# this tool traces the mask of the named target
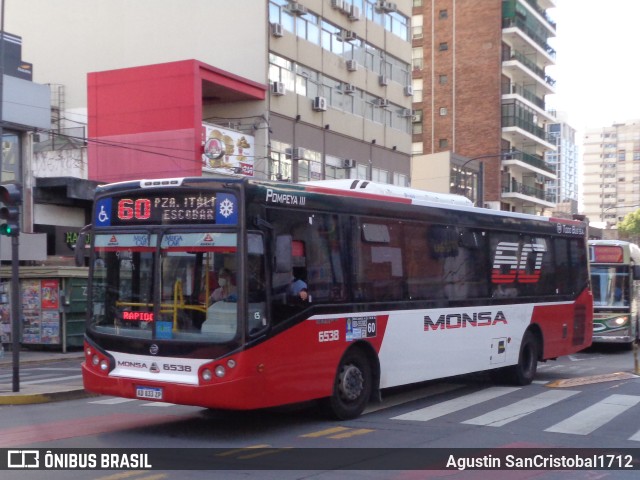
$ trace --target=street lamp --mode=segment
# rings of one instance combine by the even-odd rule
[[[468,159],[459,167],[457,169],[455,177],[456,180],[455,185],[456,192],[459,191],[461,182],[460,177],[466,165],[473,161],[489,158],[498,158],[509,157],[519,153],[516,149],[511,151],[499,153],[478,155]],[[481,207],[484,205],[484,163],[480,161],[478,169],[477,205]],[[466,176],[465,178],[465,190],[466,188]]]

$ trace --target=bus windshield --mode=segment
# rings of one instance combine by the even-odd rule
[[[96,235],[94,243],[94,273],[92,289],[92,318],[90,326],[95,332],[130,337],[184,341],[226,342],[235,338],[241,331],[238,312],[237,263],[238,233],[203,231],[173,231],[164,233],[121,233],[113,232]],[[254,266],[251,274],[259,279],[263,276],[262,249],[254,247],[248,262]],[[253,318],[263,318],[264,298],[257,298],[254,291],[252,307]]]
[[[591,273],[594,302],[594,306],[629,306],[629,266],[601,266],[591,265]]]

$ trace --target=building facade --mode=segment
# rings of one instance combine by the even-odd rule
[[[48,234],[48,255],[71,254],[59,237],[72,238],[69,233],[85,225],[94,184],[143,177],[238,173],[284,181],[301,181],[328,178],[362,178],[400,185],[409,184],[411,143],[411,1],[381,2],[370,0],[244,0],[240,2],[152,0],[65,0],[64,7],[45,0],[5,0],[5,26],[25,38],[23,50],[33,65],[34,80],[49,85],[52,99],[51,130],[42,129],[24,152],[34,167],[25,182],[34,184],[35,205],[30,223],[34,231]],[[209,146],[222,147],[221,158]]]
[[[554,0],[419,0],[414,2],[412,35],[413,47],[413,92],[420,92],[414,99],[413,153],[417,156],[413,163],[427,163],[437,161],[441,156],[431,156],[448,150],[466,160],[461,164],[451,163],[450,182],[455,191],[461,188],[456,179],[475,174],[466,169],[465,162],[477,157],[482,166],[478,180],[483,182],[481,203],[490,208],[539,214],[555,205],[546,198],[544,187],[547,180],[555,180],[555,175],[544,160],[544,152],[555,149],[546,136],[545,124],[556,120],[545,110],[545,96],[555,93],[555,81],[546,74],[545,68],[555,63],[555,52],[548,43],[548,38],[555,36],[556,26],[545,11],[555,6]]]
[[[576,130],[567,123],[565,115],[558,113],[556,123],[547,123],[546,128],[549,141],[556,149],[545,152],[545,163],[552,168],[557,178],[547,180],[545,184],[545,192],[547,200],[555,205],[554,216],[564,216],[570,218],[574,215],[579,213],[578,168],[579,155],[576,140]]]
[[[640,208],[640,120],[628,120],[628,121],[601,128],[590,128],[585,131],[583,142],[583,190],[584,212],[591,222],[601,222],[605,228],[614,228],[626,215]]]

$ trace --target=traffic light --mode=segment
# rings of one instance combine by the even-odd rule
[[[0,219],[5,220],[6,223],[0,225],[0,235],[9,236],[18,236],[20,231],[19,214],[19,207],[22,202],[22,189],[20,185],[10,183],[0,185],[0,201],[3,205],[0,209]]]

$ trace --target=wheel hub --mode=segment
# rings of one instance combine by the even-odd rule
[[[364,377],[360,369],[353,365],[346,365],[340,374],[339,383],[340,392],[343,397],[349,401],[356,400],[361,394],[364,389]]]

